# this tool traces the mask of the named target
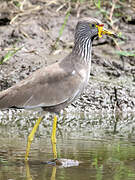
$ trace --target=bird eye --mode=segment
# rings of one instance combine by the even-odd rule
[[[90,24],[90,27],[93,28],[95,27],[95,24]]]
[[[90,25],[93,27],[95,27],[95,24]]]

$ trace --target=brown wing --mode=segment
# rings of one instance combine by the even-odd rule
[[[80,84],[82,80],[79,75],[79,74],[75,72],[74,68],[70,65],[66,64],[66,68],[63,69],[59,62],[54,64],[43,68],[39,70],[34,73],[28,78],[27,79],[22,81],[14,86],[0,93],[0,109],[5,108],[13,107],[30,108],[42,107],[58,105],[58,104],[62,103],[75,96],[75,95],[78,91]]]

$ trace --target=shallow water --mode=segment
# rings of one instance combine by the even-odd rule
[[[1,113],[0,126],[0,180],[17,179],[41,180],[45,179],[52,180],[62,179],[66,180],[70,179],[79,180],[85,179],[98,180],[120,180],[135,179],[135,133],[134,131],[135,119],[133,114],[129,114],[117,116],[113,114],[108,115],[95,113],[96,114],[72,113],[63,114],[59,119],[57,129],[57,151],[58,159],[62,162],[67,162],[63,165],[49,165],[44,163],[53,158],[51,139],[52,118],[49,114],[43,120],[36,134],[36,136],[32,144],[28,163],[24,163],[24,158],[27,141],[27,136],[34,124],[36,118],[39,114],[31,114],[28,112],[23,111],[18,112],[8,111],[4,111]]]

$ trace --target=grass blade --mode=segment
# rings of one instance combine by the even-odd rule
[[[13,50],[9,50],[5,56],[1,58],[0,63],[0,65],[7,61],[17,53],[15,52],[17,52],[21,49],[23,48],[21,47],[19,48],[14,48]]]

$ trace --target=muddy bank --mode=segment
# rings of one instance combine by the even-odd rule
[[[119,10],[115,10],[112,18],[115,22],[113,26],[110,25],[108,20],[104,14],[91,2],[77,3],[64,3],[61,1],[56,1],[55,3],[48,1],[36,1],[32,0],[21,6],[17,6],[11,1],[3,1],[0,5],[0,59],[1,61],[7,52],[15,48],[21,48],[15,55],[5,62],[0,65],[0,92],[30,75],[34,71],[39,68],[60,60],[68,54],[73,46],[74,30],[76,24],[79,17],[89,16],[96,17],[103,21],[108,28],[118,29],[116,33],[121,33],[124,40],[116,39],[117,40],[107,37],[95,40],[93,46],[92,58],[91,77],[87,88],[81,97],[73,104],[73,108],[83,111],[89,112],[94,111],[102,111],[107,112],[122,111],[124,112],[135,111],[135,56],[126,56],[118,55],[116,52],[119,48],[124,51],[130,52],[134,50],[135,46],[134,44],[135,40],[134,31],[135,33],[134,17],[133,15],[135,10],[133,4],[118,4],[121,5]],[[65,20],[66,12],[71,11],[63,31],[63,34],[60,36],[59,32]],[[107,4],[103,4],[104,9],[110,14],[112,7],[106,3]],[[56,46],[56,41],[59,37],[60,39]],[[121,14],[117,17],[115,14],[117,13]]]

